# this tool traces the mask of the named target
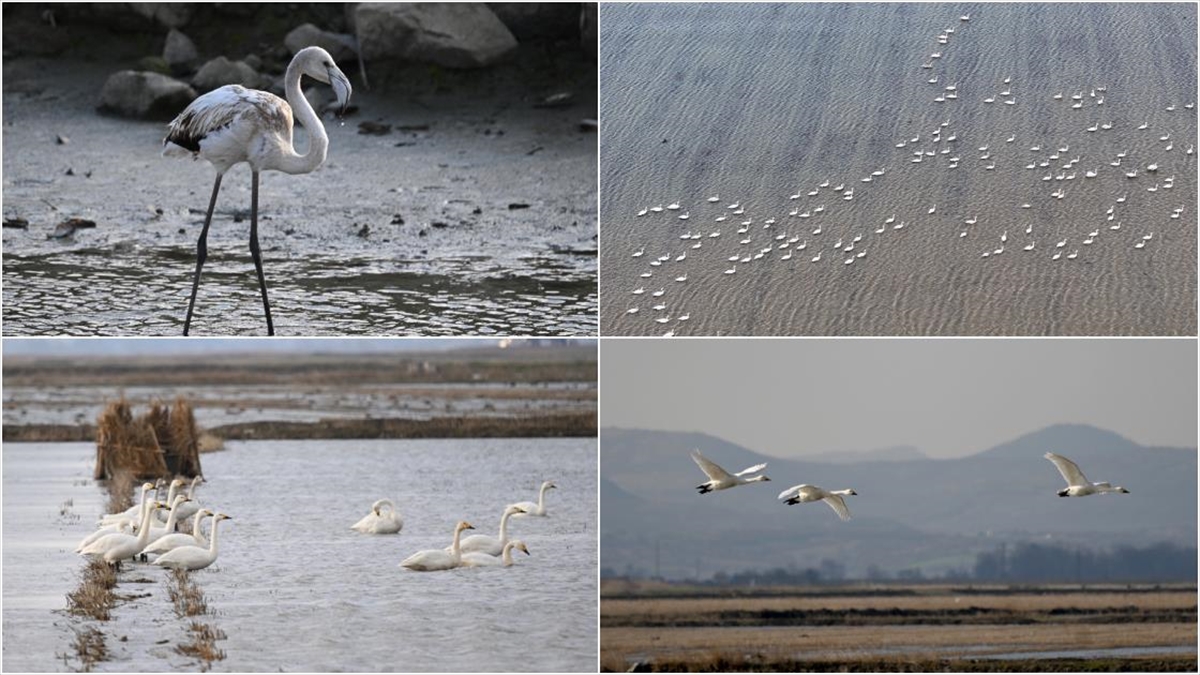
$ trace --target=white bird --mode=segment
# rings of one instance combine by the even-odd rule
[[[231,85],[223,86],[197,98],[170,123],[164,143],[168,154],[185,151],[208,160],[217,171],[206,217],[197,245],[197,263],[183,335],[188,334],[201,272],[206,256],[206,239],[222,177],[234,164],[249,162],[252,174],[250,230],[250,249],[261,289],[269,336],[274,334],[257,234],[259,172],[276,169],[293,175],[312,172],[324,162],[328,146],[328,137],[320,120],[300,89],[300,79],[305,75],[332,86],[340,108],[344,111],[352,91],[349,81],[326,51],[318,47],[308,47],[297,52],[287,69],[285,79],[286,101],[268,92]],[[296,154],[292,140],[293,110],[311,138],[305,155]]]
[[[785,500],[788,505],[818,501],[824,501],[832,508],[843,521],[850,519],[850,514],[844,500],[845,495],[858,495],[853,489],[828,491],[820,487],[806,484],[801,484],[790,488],[780,493],[778,499]]]
[[[698,450],[694,449],[691,454],[692,458],[702,471],[708,476],[710,480],[696,487],[700,494],[705,494],[713,491],[726,489],[753,482],[770,481],[769,477],[762,475],[754,476],[750,478],[742,478],[746,475],[760,472],[766,467],[766,463],[758,464],[747,468],[735,474],[730,474],[720,466],[703,456]]]
[[[470,552],[461,555],[461,566],[466,567],[498,566],[509,567],[513,565],[512,550],[515,548],[522,551],[527,555],[531,554],[522,540],[513,540],[505,544],[500,557],[489,555],[484,553]]]
[[[207,549],[209,542],[202,534],[201,523],[205,517],[214,515],[212,511],[205,509],[201,509],[194,520],[192,534],[178,533],[167,534],[150,543],[141,553],[146,554],[150,553],[161,554],[182,546],[194,546]]]
[[[522,513],[521,508],[515,505],[507,506],[502,514],[497,537],[493,537],[488,535],[478,534],[468,537],[461,542],[460,549],[463,553],[476,553],[492,557],[501,555],[506,545],[510,543],[508,538],[507,525],[509,518],[516,514]]]
[[[443,549],[432,549],[419,551],[411,555],[401,562],[399,566],[416,571],[436,571],[452,569],[461,566],[461,550],[460,537],[463,530],[475,528],[466,521],[459,521],[455,528],[452,545],[449,552]]]
[[[218,554],[218,528],[219,522],[233,517],[219,513],[214,515],[210,533],[211,538],[207,549],[196,546],[184,546],[172,549],[157,558],[152,564],[159,566],[192,571],[205,568],[209,566],[216,561]]]
[[[349,528],[366,534],[392,534],[399,533],[403,526],[403,519],[396,510],[394,501],[384,498],[374,502],[369,513]]]
[[[147,503],[147,492],[151,490],[157,491],[158,487],[154,483],[146,482],[141,488],[141,493],[139,501],[124,511],[115,513],[105,514],[99,520],[99,525],[116,525],[122,521],[131,521],[134,523],[139,523]]]
[[[540,487],[538,501],[536,502],[526,501],[508,505],[517,507],[523,512],[514,515],[517,517],[530,516],[546,516],[546,510],[544,501],[547,489],[553,489],[557,487],[552,481],[544,481]]]
[[[1080,497],[1094,494],[1113,493],[1130,493],[1127,489],[1118,486],[1114,487],[1108,482],[1099,482],[1095,483],[1089,482],[1076,464],[1068,458],[1048,451],[1043,456],[1054,464],[1068,485],[1068,487],[1057,492],[1059,497]]]
[[[144,512],[139,527],[139,534],[135,537],[131,535],[120,533],[109,534],[95,541],[80,552],[84,555],[100,557],[111,564],[115,564],[119,570],[121,560],[132,558],[139,554],[150,541],[150,524],[155,508],[165,506],[162,502],[154,502]]]

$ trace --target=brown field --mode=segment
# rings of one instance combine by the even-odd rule
[[[848,587],[840,589],[757,589],[758,597],[660,597],[663,588],[639,589],[651,597],[638,597],[610,584],[601,593],[601,667],[606,670],[627,670],[634,662],[649,670],[794,670],[798,669],[899,670],[962,670],[968,666],[957,662],[992,655],[1030,655],[1010,660],[979,659],[991,670],[1019,670],[1036,663],[1040,669],[1196,670],[1196,587],[1101,588],[1020,588],[1014,589],[946,586]],[[1149,660],[1142,653],[1112,654],[1101,649],[1192,647],[1189,651]],[[1096,653],[1070,665],[1039,658],[1037,652],[1078,651]]]

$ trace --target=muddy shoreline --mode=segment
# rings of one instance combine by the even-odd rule
[[[264,173],[260,193],[260,238],[277,330],[281,335],[457,335],[466,334],[595,335],[596,331],[597,134],[579,123],[596,115],[596,67],[579,53],[535,52],[486,74],[378,64],[370,72],[372,90],[356,87],[353,100],[358,112],[342,121],[324,120],[331,143],[327,161],[316,173],[300,176]],[[117,119],[96,113],[99,89],[109,74],[131,65],[120,61],[20,57],[4,60],[4,218],[29,224],[3,229],[4,335],[181,335],[198,236],[214,175],[209,164],[161,157],[162,122]],[[192,328],[196,334],[265,335],[262,307],[247,246],[250,171],[241,165],[225,176],[209,240],[209,253]],[[58,223],[79,217],[97,224],[65,238],[50,237]],[[562,107],[539,106],[544,97],[562,91],[572,95]],[[357,133],[361,121],[391,126],[383,135]],[[296,130],[296,146],[307,145],[306,132]]]

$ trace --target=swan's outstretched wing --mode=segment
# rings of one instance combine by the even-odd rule
[[[767,465],[767,463],[762,463],[747,468],[733,475],[741,476],[762,471]]]
[[[843,521],[849,520],[851,517],[848,509],[842,496],[835,494],[830,494],[822,500],[826,503],[834,510]]]
[[[778,495],[778,500],[785,500],[800,496],[809,496],[812,494],[813,486],[806,484],[800,484],[787,489],[782,492]]]
[[[1063,456],[1050,452],[1046,452],[1044,457],[1054,463],[1056,467],[1069,486],[1080,486],[1089,485],[1089,483],[1084,475],[1077,465],[1072,461]]]
[[[694,449],[691,454],[692,458],[703,472],[712,480],[721,481],[728,480],[732,478],[728,472],[702,455],[699,451]]]

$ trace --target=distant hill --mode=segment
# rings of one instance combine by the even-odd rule
[[[819,453],[805,456],[806,461],[841,464],[874,461],[905,461],[923,459],[928,459],[920,450],[913,446],[893,446],[885,448],[877,449]]]
[[[917,565],[929,573],[957,567],[970,569],[976,553],[1010,541],[1072,542],[1094,547],[1167,541],[1181,545],[1196,546],[1197,454],[1194,448],[1146,448],[1111,432],[1084,425],[1056,425],[1030,433],[974,455],[956,459],[865,460],[848,463],[773,458],[704,434],[606,428],[601,431],[602,565],[619,572],[629,566],[658,570],[666,576],[687,576],[754,567],[816,566],[823,557],[838,561],[854,575],[872,564],[889,571]],[[693,488],[706,479],[687,455],[694,447],[733,472],[765,460],[772,481],[701,496]],[[1109,480],[1130,489],[1131,494],[1065,499],[1055,496],[1064,483],[1053,465],[1041,456],[1047,451],[1059,452],[1077,461],[1091,480]],[[853,487],[860,495],[847,498],[854,519],[842,523],[825,504],[784,505],[775,498],[779,492],[797,483],[810,483],[833,489]]]

